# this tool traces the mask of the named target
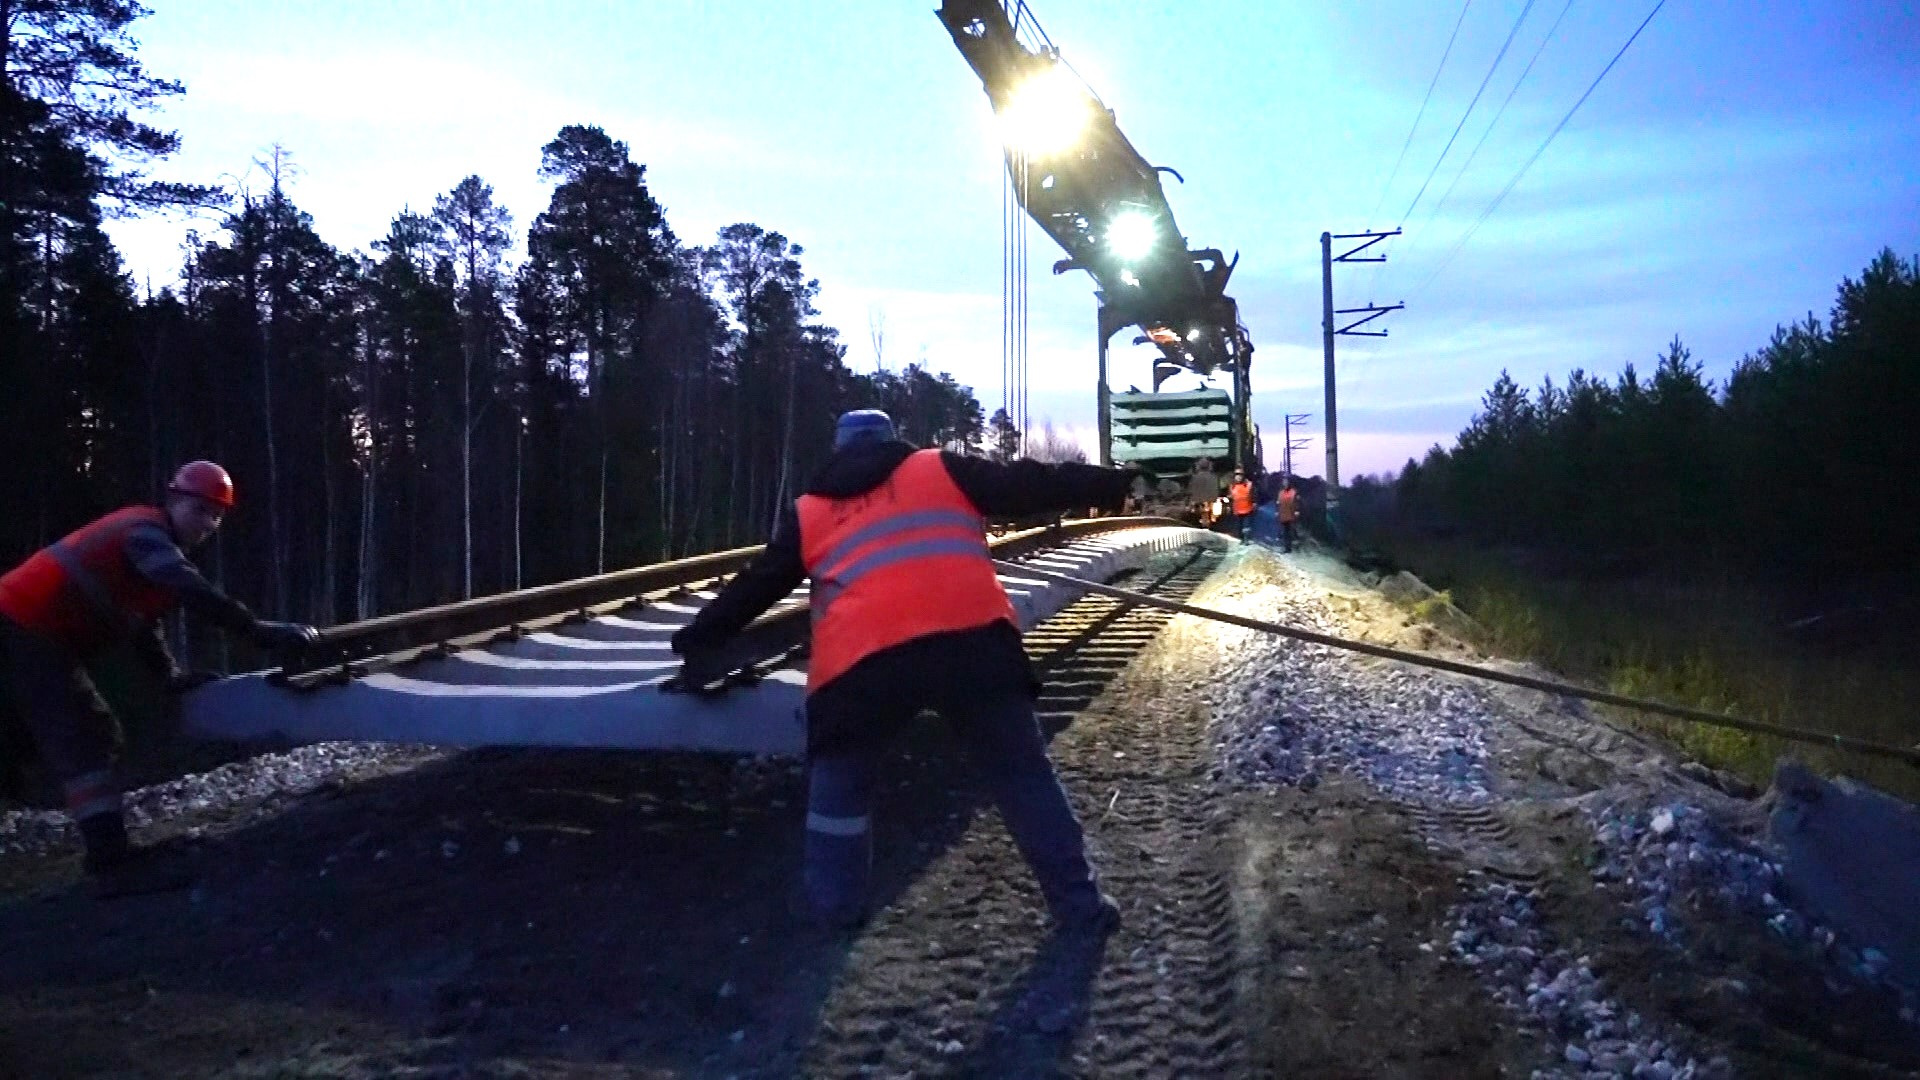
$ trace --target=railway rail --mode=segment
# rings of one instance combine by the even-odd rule
[[[737,689],[714,700],[662,693],[658,688],[678,667],[668,641],[760,548],[743,548],[333,627],[274,670],[224,680],[190,694],[182,712],[187,733],[206,739],[300,743],[334,740],[401,742],[457,746],[507,745],[731,751],[751,753],[796,752],[803,747],[807,593],[798,589],[740,635],[722,658]],[[1019,566],[1101,580],[1140,565],[1152,554],[1194,544],[1225,545],[1225,538],[1159,518],[1099,518],[1013,532],[991,540],[994,557],[1010,563],[1000,576],[1025,630],[1067,605],[1083,590],[1021,572]]]

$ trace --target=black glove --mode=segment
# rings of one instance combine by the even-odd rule
[[[219,673],[199,670],[177,671],[170,674],[166,680],[166,689],[175,694],[182,694],[214,681],[218,680],[222,677]]]
[[[671,693],[687,693],[703,695],[715,694],[725,690],[724,682],[732,672],[711,654],[702,649],[684,654],[681,669],[660,685],[661,691]]]
[[[318,634],[314,627],[301,623],[260,620],[256,622],[252,634],[255,643],[265,649],[281,649],[294,648],[311,644],[318,640]]]

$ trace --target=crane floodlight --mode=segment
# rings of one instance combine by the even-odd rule
[[[1160,241],[1160,229],[1153,217],[1141,211],[1133,210],[1116,214],[1109,223],[1105,235],[1106,244],[1115,256],[1127,263],[1136,263],[1150,255]]]
[[[1004,139],[1008,146],[1036,159],[1054,156],[1071,149],[1084,133],[1093,112],[1093,100],[1083,83],[1056,60],[1037,71],[1013,90],[999,116]]]

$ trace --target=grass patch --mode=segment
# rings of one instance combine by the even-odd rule
[[[1480,625],[1481,645],[1500,655],[1532,660],[1573,679],[1621,693],[1780,724],[1908,747],[1920,739],[1920,668],[1896,653],[1819,654],[1786,637],[1775,598],[1751,586],[1714,582],[1600,582],[1553,579],[1529,572],[1492,552],[1441,543],[1394,542],[1384,546],[1394,560],[1439,589]],[[1896,761],[1839,753],[1829,748],[1598,706],[1616,719],[1666,739],[1691,756],[1765,786],[1780,756],[1796,756],[1826,774],[1845,773],[1910,799],[1920,799],[1920,770]]]
[[[1448,607],[1455,606],[1450,590],[1441,590],[1431,597],[1418,601],[1413,605],[1412,613],[1417,617],[1430,622],[1443,615]]]

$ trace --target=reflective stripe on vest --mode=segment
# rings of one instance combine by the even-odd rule
[[[847,575],[863,569],[844,565],[858,549],[877,540],[909,531],[943,528],[957,530],[979,540],[979,546],[985,548],[981,518],[969,512],[952,510],[928,510],[893,515],[863,528],[841,541],[820,557],[821,572],[813,577],[817,585],[824,580],[832,580],[843,586],[847,583]]]
[[[177,598],[172,591],[149,583],[126,558],[125,545],[128,530],[142,524],[165,526],[165,513],[152,506],[133,506],[108,514],[36,553],[25,562],[0,578],[0,612],[23,628],[47,638],[81,659],[126,638],[175,606]]]
[[[812,593],[813,616],[816,620],[824,616],[835,600],[867,575],[904,561],[942,555],[991,557],[984,536],[970,537],[931,537],[894,544],[868,554],[843,566],[827,571],[815,581]],[[904,526],[888,531],[903,532],[924,530],[925,526]],[[977,521],[971,528],[979,530]]]
[[[841,499],[807,495],[797,501],[803,562],[809,574],[813,638],[809,668],[809,692],[823,687],[868,656],[919,637],[981,627],[1003,619],[1013,622],[1014,612],[992,566],[981,517],[949,475],[938,450],[922,450],[907,457],[884,483],[857,497]]]

